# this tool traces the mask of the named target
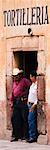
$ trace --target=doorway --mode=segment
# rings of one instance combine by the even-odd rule
[[[18,67],[16,68],[23,69],[24,73],[25,76],[27,76],[25,77],[29,79],[30,72],[33,70],[37,70],[38,64],[39,66],[38,55],[38,51],[14,51],[13,53],[12,62],[13,66],[12,64],[12,71],[13,69],[13,68]],[[39,133],[45,134],[46,130],[46,126],[45,121],[46,123],[45,113],[45,109],[43,113],[43,109],[42,109],[44,105],[44,99],[43,101],[39,101],[38,108],[38,113],[37,117],[38,115],[37,119],[38,117],[37,123],[38,121],[38,127],[37,127],[39,131]],[[11,87],[12,83],[12,75],[11,77],[7,76],[7,79],[6,84],[7,82],[6,86],[7,100],[7,129],[11,129],[11,111],[10,110],[9,101],[8,101],[10,97],[12,89],[12,85]],[[44,89],[40,89],[42,90],[38,89],[41,91],[41,94],[43,90],[44,91],[45,87]],[[40,82],[40,84],[42,80],[40,79],[41,80]],[[39,77],[41,78],[41,76]],[[44,94],[44,92],[42,93]],[[42,66],[42,63],[41,64]]]
[[[24,73],[24,76],[29,79],[30,77],[29,78],[30,74],[30,73],[32,70],[36,70],[38,65],[37,60],[37,55],[38,51],[17,51],[13,52],[13,58],[12,62],[13,66],[12,64],[12,71],[13,69],[13,68],[18,67],[16,68],[23,69]],[[9,100],[11,96],[12,90],[12,76],[7,75],[6,80],[6,87],[7,101],[7,129],[11,129],[11,116],[12,112],[11,112],[9,104]]]
[[[17,67],[17,68],[25,70],[24,71],[24,75],[28,78],[29,78],[30,72],[33,70],[37,70],[38,63],[37,62],[37,51],[15,51],[17,52],[13,52],[14,59],[13,60],[13,67]]]

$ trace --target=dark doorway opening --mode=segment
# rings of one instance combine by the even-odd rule
[[[14,57],[13,62],[13,68],[12,69],[15,67],[17,67],[24,70],[24,74],[28,79],[30,74],[30,73],[33,69],[36,70],[38,66],[37,55],[38,51],[15,51],[17,52],[13,52],[13,57],[14,55],[13,59]],[[44,105],[44,101],[39,101],[39,103],[37,109],[38,107],[37,115],[37,119],[38,117],[37,122],[37,127],[40,134],[42,133],[43,134],[47,133],[46,132],[46,123],[45,125],[46,122],[45,113],[42,109]],[[9,100],[11,94],[12,86],[11,88],[12,82],[12,77],[7,76],[6,82],[6,86],[7,98],[7,129],[11,129],[11,113],[10,109]],[[41,90],[45,91],[42,89],[41,89]]]
[[[24,71],[24,75],[27,77],[25,78],[30,78],[30,74],[31,70],[35,69],[36,71],[37,67],[37,51],[15,51],[17,52],[13,52],[13,66],[12,70],[15,66],[16,67],[20,69],[23,69]],[[6,80],[6,86],[7,100],[7,129],[11,129],[11,115],[12,113],[10,109],[9,101],[12,91],[12,76],[7,75]]]
[[[29,75],[32,70],[37,70],[38,63],[37,62],[37,51],[15,51],[17,52],[13,52],[14,56],[14,63],[15,67],[19,67],[19,68],[24,70],[24,74],[28,79],[29,77]]]

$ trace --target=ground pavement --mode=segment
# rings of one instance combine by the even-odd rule
[[[8,140],[0,140],[0,150],[50,150],[50,145],[45,145],[39,144],[35,142],[36,143],[26,143],[25,141],[21,141],[11,142]]]

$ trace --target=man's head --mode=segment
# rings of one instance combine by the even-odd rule
[[[37,73],[34,69],[33,71],[31,71],[30,75],[30,79],[33,83],[34,82],[36,81]]]
[[[19,81],[21,77],[23,74],[23,70],[19,70],[19,68],[14,68],[13,71],[13,79],[17,81]]]

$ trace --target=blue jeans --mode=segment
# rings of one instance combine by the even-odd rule
[[[29,130],[29,139],[33,139],[37,138],[37,107],[31,112],[29,112],[28,118]],[[33,104],[29,104],[28,107],[30,109],[32,105]]]

